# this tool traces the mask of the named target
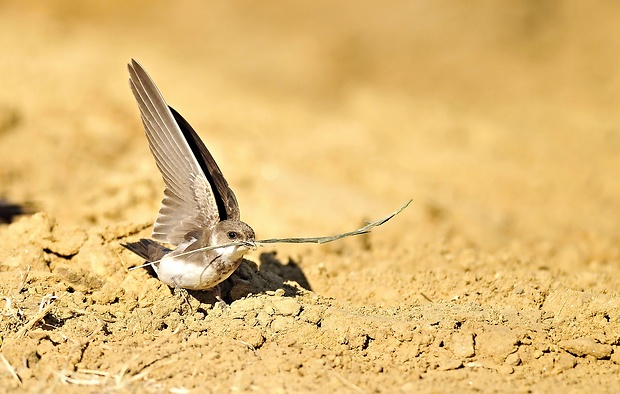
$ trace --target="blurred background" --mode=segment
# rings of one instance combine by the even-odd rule
[[[549,0],[500,2],[492,1],[322,1],[286,3],[270,1],[121,1],[87,2],[50,0],[33,2],[0,1],[0,196],[12,202],[32,202],[62,223],[86,227],[128,221],[153,222],[162,196],[162,182],[146,144],[137,109],[127,83],[126,63],[135,57],[153,77],[167,101],[189,120],[209,147],[237,195],[244,218],[262,238],[327,234],[354,229],[366,219],[382,217],[411,197],[415,200],[408,210],[372,237],[389,248],[397,244],[411,251],[437,239],[493,250],[518,241],[578,263],[618,259],[620,210],[620,28],[620,3],[612,0],[593,3]]]

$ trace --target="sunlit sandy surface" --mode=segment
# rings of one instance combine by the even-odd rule
[[[0,4],[0,198],[33,206],[40,212],[0,226],[0,386],[14,392],[73,392],[117,390],[132,392],[504,392],[611,391],[620,386],[620,36],[620,7],[615,3],[572,5],[564,2],[515,2],[512,7],[488,1],[457,3],[429,1],[379,3],[321,1],[296,5],[272,2],[118,2],[4,2]],[[213,153],[239,200],[243,220],[254,228],[259,238],[326,235],[352,230],[381,217],[413,198],[410,208],[369,235],[325,245],[276,245],[254,251],[225,287],[230,308],[214,307],[211,293],[191,293],[185,300],[143,270],[126,270],[143,262],[119,245],[149,235],[162,197],[163,183],[151,157],[127,79],[126,63],[134,57],[149,71],[170,104],[191,122]]]

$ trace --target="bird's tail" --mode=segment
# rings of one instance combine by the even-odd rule
[[[124,244],[122,242],[121,245],[144,259],[148,262],[154,262],[159,260],[172,250],[152,240],[143,238],[136,242],[132,242]]]

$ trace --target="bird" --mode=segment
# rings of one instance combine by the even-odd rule
[[[212,155],[190,124],[174,109],[167,104],[154,82],[145,70],[136,60],[132,59],[128,66],[130,88],[137,102],[149,147],[163,179],[165,187],[163,200],[150,239],[143,238],[136,242],[121,243],[121,245],[146,260],[153,268],[159,280],[174,289],[201,290],[213,290],[218,301],[222,302],[220,284],[238,268],[245,254],[256,247],[254,230],[241,220],[238,202]],[[206,250],[201,248],[225,245],[224,247]],[[174,248],[163,245],[168,244]]]

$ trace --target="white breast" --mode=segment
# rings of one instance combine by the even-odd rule
[[[218,250],[219,254],[205,252],[194,254],[191,258],[187,255],[181,256],[168,255],[161,260],[156,270],[159,279],[166,284],[172,287],[183,288],[194,290],[206,290],[211,289],[229,277],[240,264],[242,256],[248,249],[237,246],[230,246]]]

